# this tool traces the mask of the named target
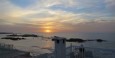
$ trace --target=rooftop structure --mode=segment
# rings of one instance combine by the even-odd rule
[[[19,51],[20,50],[14,49],[13,45],[10,44],[2,44],[2,43],[0,44],[0,58],[23,58],[28,56],[24,56],[27,55],[28,53],[23,51]],[[28,57],[29,58],[29,57]]]

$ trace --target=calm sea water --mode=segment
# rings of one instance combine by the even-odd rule
[[[102,42],[100,43],[95,41],[82,43],[73,43],[73,45],[78,45],[83,44],[85,46],[89,47],[102,48],[115,48],[115,33],[114,32],[112,33],[60,33],[48,34],[50,35],[45,34],[43,34],[47,36],[54,35],[68,38],[75,38],[88,39],[102,39],[108,41],[106,42]],[[68,45],[69,45],[69,44],[68,43]]]
[[[115,33],[37,33],[38,35],[49,36],[47,37],[55,36],[66,37],[67,39],[71,38],[75,38],[90,39],[99,39],[108,40],[105,42],[101,42],[101,43],[93,41],[91,42],[79,43],[75,42],[71,44],[75,45],[79,45],[82,44],[87,47],[103,48],[111,48],[109,49],[114,48],[115,50]],[[34,38],[34,39],[31,37],[29,37],[25,40],[14,41],[10,40],[0,39],[0,43],[11,44],[15,45],[14,46],[14,48],[25,51],[27,51],[35,53],[42,53],[51,52],[51,48],[52,50],[54,46],[54,44],[50,39],[42,38]],[[3,37],[7,36],[5,35],[0,35],[0,38]],[[67,43],[67,46],[71,45],[69,44],[71,43]]]

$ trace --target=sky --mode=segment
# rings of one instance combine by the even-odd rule
[[[48,32],[46,33],[53,32],[115,32],[115,0],[0,0],[0,32],[35,32]]]

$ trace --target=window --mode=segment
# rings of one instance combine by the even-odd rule
[[[63,40],[63,43],[65,43],[65,40]]]
[[[57,43],[59,43],[59,40],[57,40]]]

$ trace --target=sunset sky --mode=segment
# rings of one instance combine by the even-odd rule
[[[115,0],[0,0],[0,32],[2,31],[9,32],[48,32],[46,33],[51,32],[115,32]]]

